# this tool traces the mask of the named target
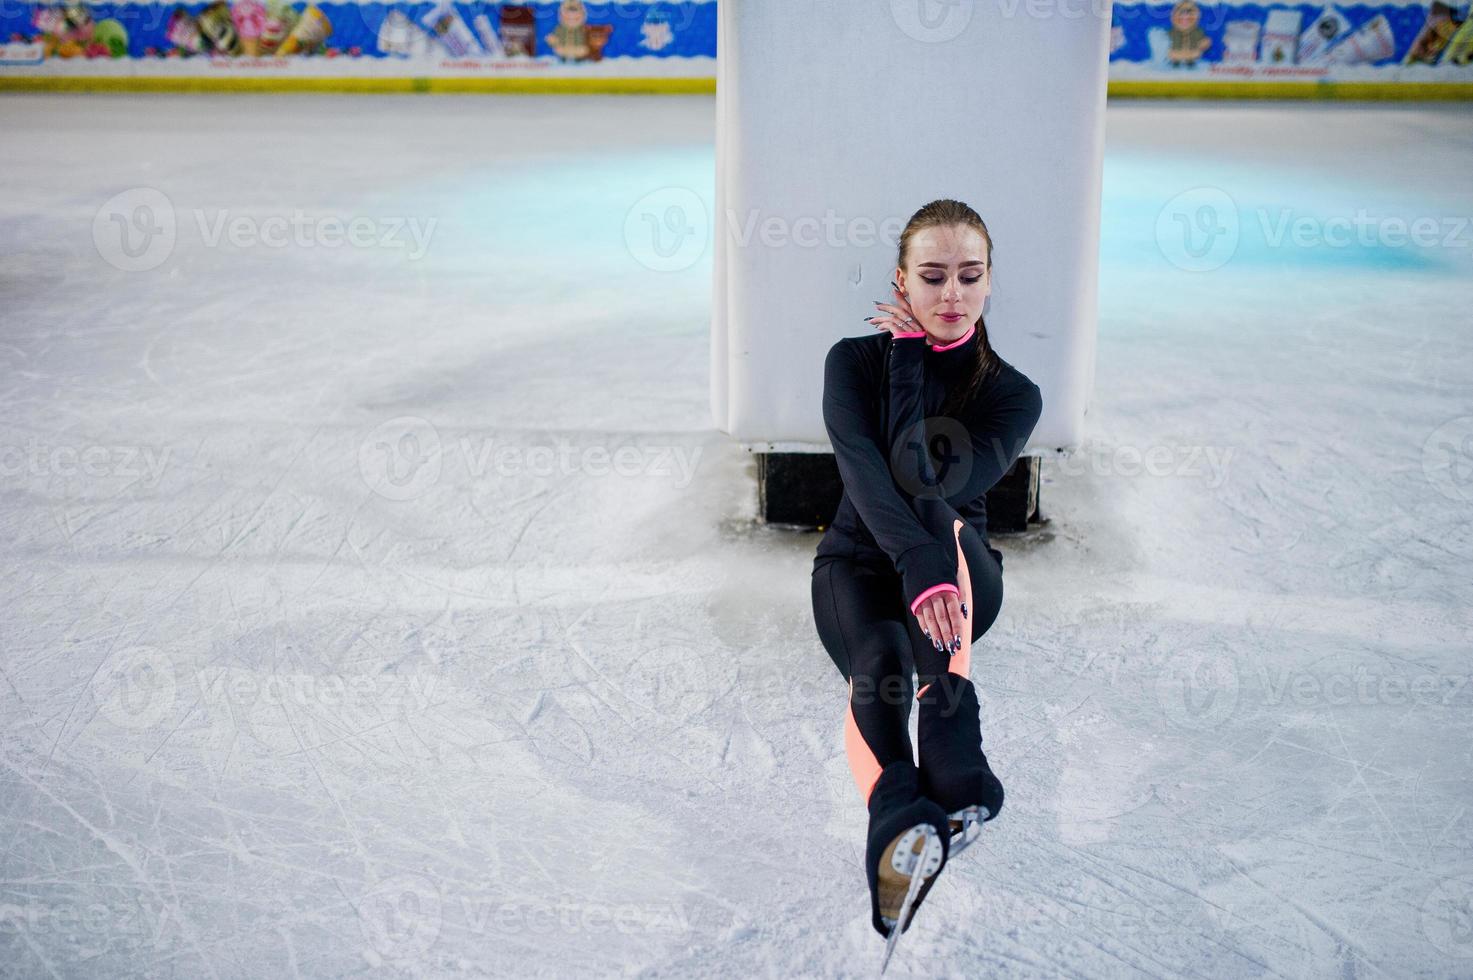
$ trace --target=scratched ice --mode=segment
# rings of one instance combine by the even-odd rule
[[[713,116],[709,98],[8,97],[1,105],[0,324],[0,975],[59,977],[461,975],[818,976],[868,973],[877,952],[862,877],[864,816],[842,755],[843,686],[817,641],[808,608],[814,536],[756,527],[752,459],[711,427],[707,408],[709,252],[656,249],[632,212],[646,193],[711,205]],[[890,969],[895,976],[1451,976],[1473,972],[1472,684],[1473,323],[1469,320],[1473,115],[1468,109],[1117,103],[1109,106],[1098,388],[1083,452],[1044,463],[1046,526],[996,543],[1006,552],[1007,598],[999,623],[974,654],[989,752],[1009,791],[1007,811],[942,878]]]

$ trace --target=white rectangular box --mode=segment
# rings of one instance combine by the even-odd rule
[[[985,314],[993,347],[1042,389],[1045,410],[1025,453],[1078,447],[1094,382],[1100,197],[1110,9],[1071,0],[991,0],[940,5],[918,0],[866,0],[840,3],[731,0],[719,13],[711,409],[718,428],[757,451],[829,451],[820,412],[824,355],[837,338],[868,333],[874,300],[888,297],[899,229],[913,212],[933,198],[952,197],[969,203],[985,219],[994,240],[993,293]]]

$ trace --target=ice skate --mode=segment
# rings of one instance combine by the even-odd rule
[[[919,906],[946,862],[950,840],[947,812],[934,802],[919,794],[917,768],[906,760],[885,766],[869,797],[870,822],[866,854],[866,867],[871,896],[872,923],[876,931],[887,938],[886,963],[899,935],[907,930]]]

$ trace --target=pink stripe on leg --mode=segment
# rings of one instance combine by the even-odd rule
[[[965,526],[963,520],[954,520],[953,531],[957,549],[958,571],[958,581],[960,585],[960,600],[966,604],[969,617],[976,615],[976,608],[972,598],[969,572],[960,539],[961,529]],[[969,677],[972,630],[970,617],[964,621],[961,649],[951,658],[948,670],[963,677]]]
[[[863,800],[867,804],[871,792],[881,773],[881,766],[859,729],[854,715],[851,701],[846,707],[845,728],[844,726],[846,754],[856,785]],[[850,695],[852,699],[853,682],[851,678],[850,683]]]

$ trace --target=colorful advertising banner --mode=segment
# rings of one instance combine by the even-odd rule
[[[714,86],[717,24],[716,0],[637,0],[615,3],[557,0],[536,3],[238,0],[203,2],[10,2],[0,7],[0,86],[8,79],[281,79],[630,78],[696,82],[698,91]],[[1460,91],[1473,84],[1473,24],[1468,5],[1451,6],[1439,0],[1369,5],[1177,2],[1108,4],[1107,0],[952,0],[968,7],[978,24],[990,16],[1111,17],[1110,81],[1114,83],[1151,83],[1328,82],[1456,83]],[[814,16],[840,17],[842,5],[817,6]],[[815,44],[826,35],[816,23]]]
[[[0,3],[0,74],[79,76],[301,76],[614,75],[714,77],[717,9],[713,1],[588,3],[578,0],[545,3],[433,2],[292,2],[288,0],[217,0],[201,3]]]
[[[1178,0],[1174,3],[1116,3],[1112,15],[1110,79],[1135,79],[1227,81],[1331,81],[1466,82],[1473,79],[1473,28],[1468,6],[1452,7],[1440,2],[1375,5],[1200,3],[1195,0]]]

